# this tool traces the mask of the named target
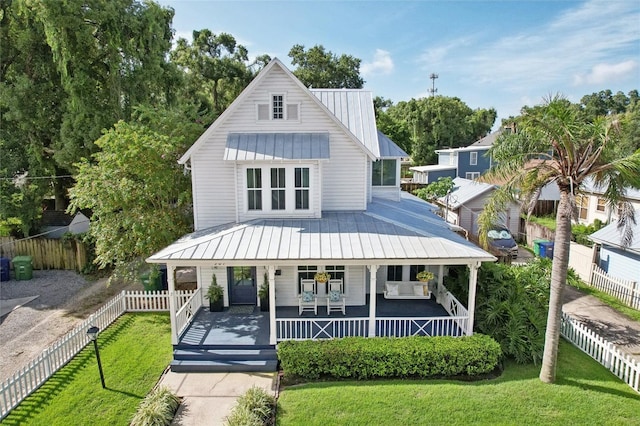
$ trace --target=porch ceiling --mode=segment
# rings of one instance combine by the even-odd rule
[[[431,206],[409,195],[400,202],[376,200],[365,212],[323,212],[322,219],[261,219],[239,224],[231,224],[210,228],[189,234],[147,259],[150,263],[169,263],[187,265],[216,262],[225,264],[242,263],[283,265],[309,261],[322,263],[359,264],[391,264],[410,263],[419,260],[423,263],[446,264],[460,264],[496,260],[493,256],[451,231],[445,222],[431,211]]]

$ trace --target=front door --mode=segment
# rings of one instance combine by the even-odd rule
[[[230,303],[231,304],[256,304],[257,299],[256,276],[256,267],[237,266],[228,268]]]

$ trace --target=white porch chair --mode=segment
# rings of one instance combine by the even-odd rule
[[[302,293],[298,296],[299,302],[299,316],[305,311],[313,311],[316,316],[317,314],[317,296],[315,280],[311,279],[302,279],[301,281]]]
[[[332,311],[341,311],[346,316],[346,298],[344,294],[344,287],[342,279],[331,279],[328,284],[327,305],[327,313],[329,316]]]

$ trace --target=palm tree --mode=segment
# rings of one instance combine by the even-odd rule
[[[610,208],[620,208],[618,227],[626,242],[631,243],[631,227],[635,220],[633,208],[630,203],[624,201],[625,187],[640,187],[640,150],[623,158],[616,158],[615,143],[619,135],[616,116],[590,117],[577,106],[559,95],[544,100],[542,105],[523,108],[521,116],[516,119],[517,133],[505,134],[499,138],[488,153],[498,162],[487,175],[487,179],[496,179],[505,182],[491,197],[479,219],[481,242],[486,246],[486,232],[494,223],[507,202],[517,197],[526,204],[533,207],[542,187],[553,182],[559,187],[560,197],[557,209],[554,254],[552,266],[550,295],[545,342],[540,379],[547,383],[553,383],[555,379],[562,310],[562,295],[567,276],[572,219],[575,211],[575,199],[587,179],[592,179],[596,186],[605,190],[604,195]]]

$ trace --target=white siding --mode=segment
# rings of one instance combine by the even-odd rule
[[[203,289],[203,295],[205,295],[211,284],[213,274],[215,273],[218,285],[220,285],[224,290],[224,306],[229,306],[228,284],[227,271],[226,267],[219,267],[215,268],[209,267],[198,267],[197,270],[198,287]],[[209,301],[205,298],[204,302],[207,306]]]
[[[327,112],[296,84],[278,67],[274,67],[258,87],[239,104],[225,122],[220,124],[216,132],[191,156],[195,223],[196,230],[236,220],[236,206],[242,205],[242,199],[238,197],[240,181],[236,181],[234,162],[222,161],[228,132],[330,132],[330,160],[322,163],[321,179],[322,210],[364,210],[367,196],[365,186],[367,180],[366,155],[358,145],[345,132],[343,128],[327,116]],[[256,104],[268,102],[270,94],[276,92],[285,94],[287,104],[293,103],[301,105],[299,120],[292,121],[283,120],[257,121]]]
[[[604,223],[606,223],[617,219],[617,209],[611,210],[608,205],[605,204],[605,211],[597,211],[598,202],[598,198],[601,198],[601,196],[596,194],[587,194],[588,201],[587,218],[585,219],[580,219],[579,222],[585,224],[592,224],[597,218]],[[636,200],[630,200],[633,206],[634,210],[640,209],[640,201]]]
[[[599,266],[611,276],[618,278],[640,282],[640,256],[608,246],[603,246],[600,251],[600,259]]]

